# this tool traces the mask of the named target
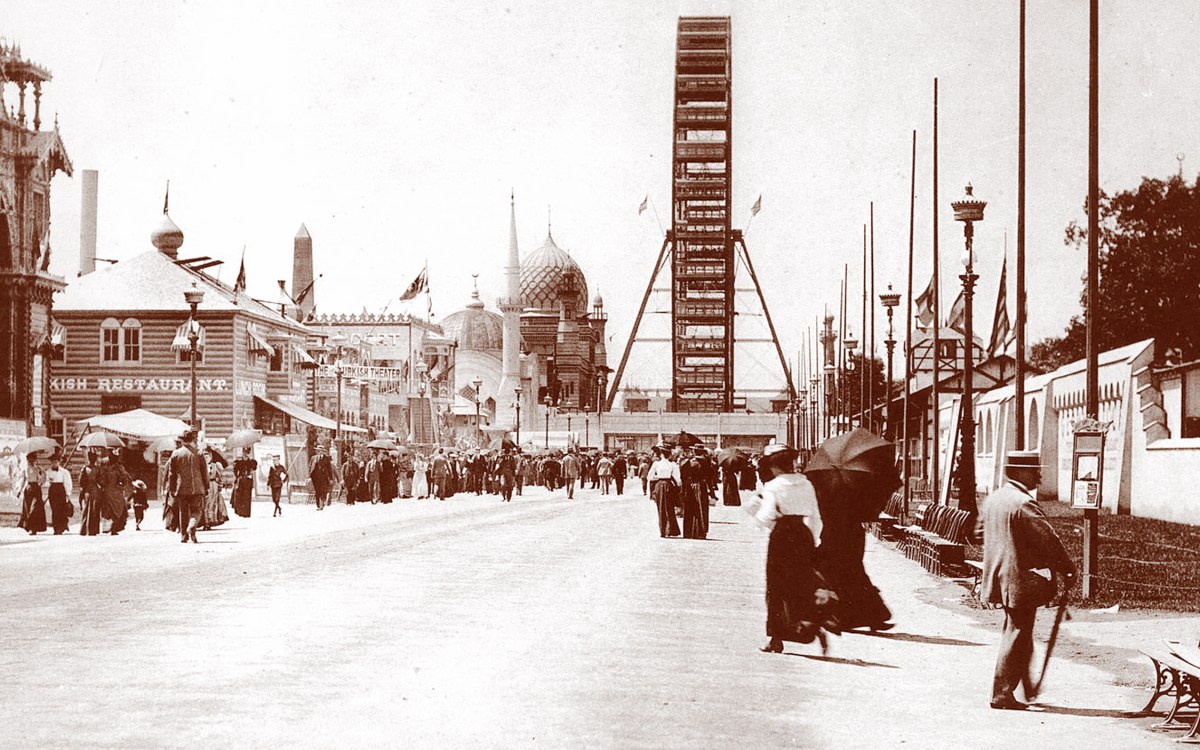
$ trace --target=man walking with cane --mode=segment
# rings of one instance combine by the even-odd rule
[[[993,709],[1024,710],[1029,706],[1013,696],[1018,683],[1024,685],[1027,700],[1031,698],[1030,664],[1033,654],[1033,629],[1038,607],[1050,603],[1056,593],[1055,576],[1061,577],[1068,588],[1073,583],[1075,567],[1036,499],[1036,490],[1041,480],[1039,453],[1031,451],[1009,451],[1006,462],[1007,482],[988,497],[983,507],[984,554],[981,598],[984,603],[1004,607],[1005,619],[995,671],[990,705]]]

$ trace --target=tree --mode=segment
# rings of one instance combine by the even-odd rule
[[[1200,355],[1200,189],[1196,181],[1189,186],[1180,176],[1165,181],[1145,177],[1137,188],[1112,195],[1100,194],[1099,314],[1095,328],[1099,349],[1103,351],[1153,337],[1162,351],[1178,349],[1186,360]],[[1085,357],[1085,319],[1083,313],[1072,318],[1063,336],[1041,341],[1032,347],[1031,363],[1045,371]],[[1066,229],[1065,244],[1086,250],[1087,237],[1086,223],[1072,222]],[[1081,305],[1086,313],[1086,289],[1081,295]]]

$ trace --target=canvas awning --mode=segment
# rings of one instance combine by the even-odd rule
[[[309,354],[305,348],[299,345],[293,345],[293,349],[296,361],[303,367],[309,367],[314,368],[318,367],[317,361]]]
[[[281,401],[260,396],[255,396],[255,399],[287,415],[304,423],[318,428],[336,431],[338,423],[334,420],[311,411],[303,407],[285,401]],[[344,433],[366,434],[367,430],[363,428],[342,423],[340,430]]]
[[[171,347],[174,350],[186,350],[190,349],[191,344],[189,336],[190,332],[190,326],[195,326],[195,329],[198,333],[197,348],[202,350],[205,346],[206,332],[203,326],[200,325],[198,321],[189,320],[177,328]]]
[[[189,425],[181,420],[162,416],[144,409],[136,409],[127,412],[105,415],[98,415],[80,422],[91,430],[102,430],[124,438],[150,442],[161,438],[178,437]]]
[[[247,331],[249,338],[249,350],[252,352],[261,352],[269,356],[273,356],[275,351],[273,346],[267,342],[265,338],[253,325],[247,327]]]

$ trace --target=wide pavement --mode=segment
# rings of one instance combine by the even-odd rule
[[[1127,716],[1145,702],[1145,689],[1118,686],[1098,668],[1056,661],[1041,713],[1011,713],[986,706],[999,622],[942,602],[955,596],[950,587],[882,545],[868,545],[868,567],[896,614],[897,630],[878,636],[846,634],[824,658],[816,647],[792,644],[784,655],[763,654],[762,570],[766,536],[740,508],[714,507],[710,541],[660,540],[651,503],[639,494],[620,498],[583,491],[573,500],[536,490],[508,505],[487,496],[328,509],[287,506],[283,518],[271,519],[264,505],[185,546],[153,521],[113,538],[27,537],[16,529],[0,529],[0,748],[347,748],[948,747],[1131,748],[1170,746],[1173,736],[1150,732],[1150,719]]]

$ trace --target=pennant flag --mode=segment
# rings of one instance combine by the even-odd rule
[[[760,212],[761,208],[762,200],[762,195],[760,194],[752,206],[751,209],[752,216],[756,216]]]
[[[238,274],[233,288],[235,295],[240,292],[244,292],[246,288],[246,275],[244,261],[244,248]]]
[[[950,310],[947,322],[947,326],[961,333],[965,334],[966,321],[965,316],[965,299],[961,289]]]
[[[1006,255],[1003,261],[999,284],[997,301],[993,321],[993,327],[988,349],[989,356],[996,356],[1005,352],[1011,329],[1011,325],[1007,310],[1006,271],[1007,260]]]
[[[932,276],[925,290],[914,300],[916,307],[915,316],[918,327],[923,328],[928,328],[934,323],[933,299],[934,287]]]
[[[425,266],[400,297],[400,301],[408,301],[413,299],[421,293],[428,291],[427,266]]]
[[[638,210],[638,214],[641,215],[648,207],[648,194],[644,198],[640,205]]]

